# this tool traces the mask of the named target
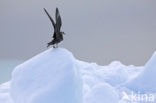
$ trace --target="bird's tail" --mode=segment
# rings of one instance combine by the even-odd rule
[[[47,49],[50,45],[54,45],[55,43],[53,39],[51,42],[47,43]]]
[[[50,45],[50,43],[47,43],[47,49]]]

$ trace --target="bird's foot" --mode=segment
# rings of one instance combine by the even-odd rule
[[[53,47],[54,48],[56,48],[54,44]]]

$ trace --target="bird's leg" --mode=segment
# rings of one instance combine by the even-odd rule
[[[58,49],[58,42],[56,45]]]
[[[53,48],[55,48],[55,44],[53,44]]]

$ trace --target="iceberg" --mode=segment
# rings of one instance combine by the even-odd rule
[[[12,77],[10,81],[0,85],[0,103],[137,103],[144,102],[141,98],[140,100],[135,99],[131,100],[131,93],[140,93],[139,96],[142,95],[144,96],[145,93],[152,93],[153,96],[152,103],[156,103],[156,80],[153,78],[156,78],[154,74],[156,73],[156,53],[153,54],[152,58],[148,61],[146,65],[141,67],[137,67],[132,65],[128,66],[124,65],[118,61],[115,61],[110,64],[106,66],[101,66],[94,63],[89,63],[76,59],[71,52],[65,49],[61,48],[55,49],[49,49],[35,56],[23,63],[17,66],[12,73]],[[145,102],[150,103],[152,101],[147,101]]]
[[[77,76],[80,74],[77,67],[76,68],[75,60],[71,53],[63,49],[50,49],[36,56],[22,64],[16,67],[12,74],[11,85],[10,95],[15,103],[52,103],[50,102],[59,103],[80,103],[82,98],[81,87],[82,86],[80,76]]]
[[[127,87],[137,92],[146,93],[156,93],[156,52],[155,52],[150,60],[146,63],[145,68],[138,76],[134,78],[129,80],[125,85]]]

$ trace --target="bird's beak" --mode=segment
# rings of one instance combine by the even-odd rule
[[[66,34],[65,32],[64,35]]]

